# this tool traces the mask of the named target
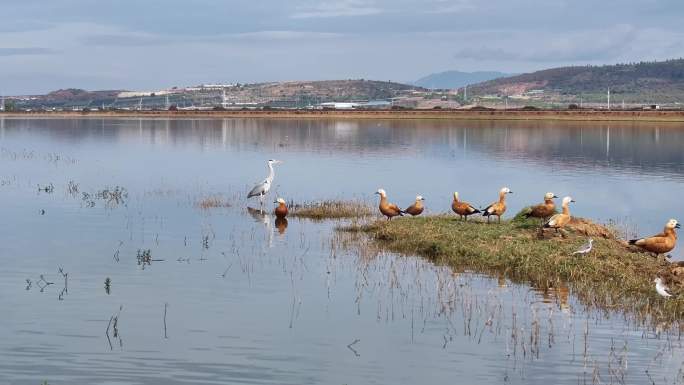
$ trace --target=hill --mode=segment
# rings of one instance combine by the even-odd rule
[[[604,100],[609,87],[614,99],[634,103],[672,103],[684,100],[684,58],[657,62],[646,62],[598,66],[575,66],[555,68],[487,81],[469,87],[469,94],[474,95],[523,95],[528,94],[543,95],[548,101],[575,100],[581,96],[585,101]]]
[[[428,91],[421,87],[393,82],[349,79],[350,80],[298,81],[227,85],[221,86],[200,86],[148,92],[129,92],[123,96],[120,91],[88,91],[80,89],[61,89],[47,94],[13,98],[13,105],[22,109],[44,109],[98,108],[102,106],[110,108],[123,108],[164,109],[170,104],[182,107],[195,106],[211,107],[220,105],[225,101],[229,105],[237,106],[304,107],[325,102],[343,102],[381,100],[408,95],[415,91]]]
[[[453,89],[498,78],[511,76],[514,75],[500,72],[492,71],[463,72],[459,71],[446,71],[444,72],[430,74],[415,81],[414,84],[418,86],[430,89]]]

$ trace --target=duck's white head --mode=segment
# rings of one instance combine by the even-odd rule
[[[457,200],[459,199],[459,194],[458,192],[454,192],[453,195],[454,199]]]
[[[277,198],[276,203],[284,204],[286,203],[284,199],[282,198]]]
[[[503,187],[500,191],[501,194],[507,194],[514,193],[507,187]]]
[[[667,222],[666,227],[670,229],[675,229],[675,228],[679,229],[681,227],[677,220],[675,219],[671,219]]]
[[[544,197],[546,199],[544,200],[549,200],[553,199],[558,198],[553,192],[547,192]]]
[[[374,193],[380,195],[382,197],[386,197],[387,194],[386,193],[384,189],[381,188],[379,189]]]
[[[423,201],[425,200],[423,196],[419,195],[416,196],[416,201]]]
[[[572,202],[573,203],[575,202],[572,197],[568,196],[564,197],[562,202],[565,206],[566,205]]]

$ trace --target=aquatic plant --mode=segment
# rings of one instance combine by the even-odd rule
[[[299,203],[291,202],[287,204],[290,210],[289,216],[294,217],[307,218],[315,220],[334,219],[343,219],[369,217],[375,214],[374,208],[362,201],[353,201],[328,200],[324,201]]]
[[[211,196],[203,197],[195,203],[195,206],[202,209],[220,208],[224,208],[231,207],[231,205],[226,198],[221,196],[213,195]]]

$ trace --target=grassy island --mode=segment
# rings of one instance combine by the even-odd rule
[[[639,320],[675,321],[684,317],[684,296],[676,296],[670,299],[660,298],[655,291],[653,281],[657,274],[665,276],[673,292],[679,292],[681,287],[676,275],[679,265],[629,246],[617,236],[613,229],[574,217],[565,237],[548,230],[541,234],[538,221],[518,215],[512,220],[489,224],[478,221],[465,222],[447,214],[433,216],[397,218],[391,221],[380,220],[367,224],[355,224],[339,228],[340,231],[365,233],[383,249],[401,254],[422,256],[440,264],[446,264],[458,271],[468,270],[475,272],[503,276],[515,282],[525,283],[543,289],[562,283],[568,284],[574,294],[587,306],[602,309],[620,310],[635,314]],[[594,249],[587,255],[572,255],[590,237],[594,239]]]

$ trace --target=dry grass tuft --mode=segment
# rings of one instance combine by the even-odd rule
[[[231,204],[227,200],[227,199],[221,196],[209,196],[201,199],[196,202],[195,206],[202,209],[221,208],[231,207]]]
[[[325,200],[327,201],[298,203],[291,202],[287,205],[290,210],[290,216],[294,217],[307,218],[315,220],[336,219],[350,219],[368,217],[375,214],[374,208],[362,201],[351,201]]]

